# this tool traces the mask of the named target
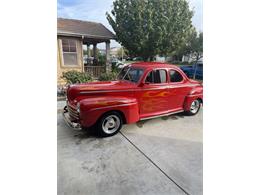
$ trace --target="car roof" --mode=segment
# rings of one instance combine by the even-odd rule
[[[145,68],[175,68],[179,69],[179,67],[175,65],[171,64],[164,63],[160,62],[135,62],[128,65],[131,65],[133,67],[143,68],[147,69]]]

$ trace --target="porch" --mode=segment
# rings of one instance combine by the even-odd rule
[[[108,39],[95,38],[83,37],[82,40],[82,47],[85,46],[86,46],[87,50],[87,55],[83,57],[84,71],[85,72],[92,76],[92,77],[97,78],[103,73],[111,70],[110,51],[110,40]],[[105,55],[105,62],[103,61],[101,62],[98,56],[103,54],[99,54],[98,48],[97,45],[101,43],[105,43]],[[92,46],[92,50],[91,48]]]
[[[94,22],[71,19],[58,18],[57,24],[58,52],[58,84],[63,84],[64,82],[61,77],[63,72],[71,70],[79,71],[88,73],[95,78],[98,78],[102,72],[105,72],[111,69],[110,54],[110,40],[115,39],[115,35],[104,26],[103,24]],[[102,63],[97,56],[99,55],[97,47],[100,43],[105,44],[105,49],[103,52]],[[85,54],[83,50],[83,46],[86,47],[87,51]],[[83,60],[87,57],[86,63],[85,60]]]
[[[85,67],[84,65],[84,72],[85,72],[90,75],[95,79],[98,79],[101,74],[105,72],[106,72],[106,66],[102,65],[104,66],[90,66],[86,65]]]

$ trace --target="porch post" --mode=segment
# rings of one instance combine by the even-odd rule
[[[90,59],[91,55],[90,44],[89,43],[85,44],[87,45],[87,57],[88,55],[87,62],[87,66],[90,66],[91,64],[91,60]]]
[[[95,42],[93,45],[93,55],[94,59],[97,59],[97,44]]]
[[[110,57],[110,41],[107,41],[106,44],[106,68],[107,70],[111,70]]]
[[[87,52],[88,58],[91,57],[90,48],[90,44],[87,44]]]

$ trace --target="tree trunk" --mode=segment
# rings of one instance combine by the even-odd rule
[[[153,57],[155,56],[143,56],[142,59],[143,57],[143,61],[148,62],[149,62],[153,61]]]
[[[196,52],[196,61],[198,61],[200,57],[199,51],[197,54]]]

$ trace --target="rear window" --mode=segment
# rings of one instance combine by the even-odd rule
[[[182,75],[177,71],[175,70],[170,70],[170,82],[181,82],[183,79]]]

